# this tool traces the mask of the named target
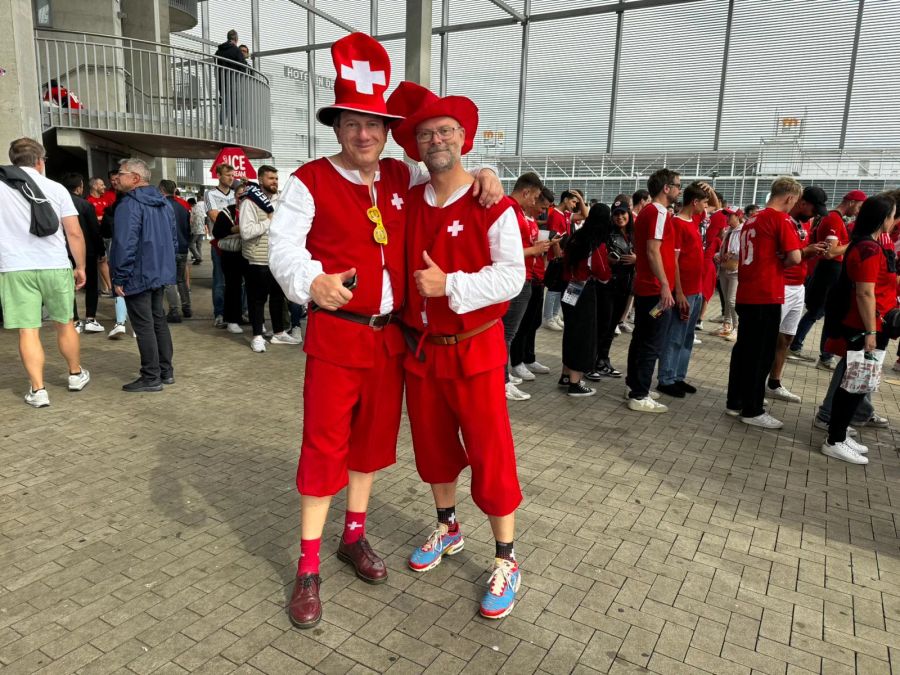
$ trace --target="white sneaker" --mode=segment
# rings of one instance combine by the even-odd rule
[[[620,322],[617,327],[620,332],[629,334],[633,332],[633,328],[630,324],[625,322]]]
[[[742,415],[739,419],[744,423],[748,425],[753,426],[770,429],[779,429],[783,427],[783,423],[765,412],[755,417],[744,417]]]
[[[214,327],[219,328],[224,328],[226,324],[225,324],[223,316],[219,315],[218,314],[215,318],[214,323]]]
[[[298,340],[298,344],[302,342],[303,338],[301,326],[298,325],[293,327],[289,332],[291,336]]]
[[[290,334],[286,332],[282,332],[280,333],[274,334],[270,340],[271,344],[280,344],[297,345],[301,344],[302,340],[299,340]]]
[[[650,391],[649,394],[650,398],[655,401],[660,399],[660,394],[655,391]],[[630,399],[630,391],[626,386],[624,393],[623,399],[627,401],[633,399]]]
[[[816,416],[814,419],[814,427],[823,430],[827,432],[829,427],[828,423],[820,419]],[[857,430],[853,426],[848,426],[846,433],[848,437],[857,438],[858,434]]]
[[[867,446],[863,445],[851,437],[848,434],[845,439],[844,443],[849,447],[858,453],[864,455],[868,453],[868,449]]]
[[[831,371],[835,370],[837,363],[837,359],[833,358],[824,360],[820,358],[816,363],[816,368],[822,370]]]
[[[622,332],[619,326],[617,325],[614,330],[614,335],[621,335],[622,333]]]
[[[266,342],[262,336],[254,336],[251,341],[250,347],[254,352],[258,353],[262,353],[266,351]]]
[[[116,323],[113,328],[109,331],[108,335],[108,339],[120,339],[127,334],[127,332],[124,324]]]
[[[558,332],[563,330],[562,326],[558,324],[552,319],[543,322],[542,327],[548,330],[554,331]]]
[[[770,394],[773,398],[789,402],[800,403],[802,401],[801,397],[789,391],[783,385],[773,390],[769,389]]]
[[[724,413],[728,416],[733,417],[740,417],[742,411],[738,409],[734,409],[726,408]]]
[[[262,327],[262,334],[264,338],[270,339],[273,335],[273,331],[264,323]]]
[[[226,328],[229,333],[236,334],[242,334],[243,330],[238,323],[228,323]]]
[[[553,320],[559,327],[561,331],[564,327],[564,320],[561,314],[556,316]]]
[[[25,402],[29,405],[36,408],[47,407],[50,405],[48,393],[45,389],[40,389],[34,392],[30,389],[28,394],[24,398]]]
[[[82,334],[84,331],[84,322],[80,320],[79,320],[74,323],[74,326],[77,333]]]
[[[94,319],[88,319],[84,324],[83,328],[84,332],[95,333],[102,332],[106,329]]]
[[[627,405],[630,410],[639,412],[658,413],[664,413],[668,411],[668,407],[666,405],[659,403],[649,396],[641,399],[629,399]]]
[[[531,395],[518,389],[512,382],[507,383],[505,388],[506,398],[509,400],[518,401],[522,401],[530,399]]]
[[[68,391],[81,391],[90,381],[90,374],[88,370],[82,367],[79,373],[74,375],[70,374],[68,377]]]
[[[529,364],[525,364],[525,367],[533,373],[540,374],[550,374],[550,368],[536,361]]]
[[[533,381],[536,379],[534,374],[523,364],[510,368],[510,375],[522,380],[523,381]]]
[[[508,382],[514,385],[517,385],[522,384],[523,380],[520,378],[512,374],[509,374],[508,378]]]
[[[693,343],[696,347],[696,345],[701,345],[702,343],[703,342],[699,339],[700,338],[694,337]]]
[[[868,464],[868,458],[862,455],[858,452],[850,447],[846,442],[839,442],[833,445],[829,444],[826,440],[821,447],[821,451],[824,455],[850,463],[863,465]]]
[[[702,320],[701,320],[696,323],[695,328],[695,329],[699,331],[703,331],[704,329],[704,325]]]

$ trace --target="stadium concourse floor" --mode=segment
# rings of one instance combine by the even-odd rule
[[[305,357],[297,347],[277,346],[255,355],[244,338],[211,327],[208,262],[193,268],[197,318],[173,327],[177,384],[158,394],[124,394],[119,386],[136,375],[138,354],[132,340],[110,342],[101,334],[83,336],[83,362],[94,378],[82,393],[65,392],[64,365],[53,347],[52,330],[45,332],[50,409],[32,410],[21,401],[27,387],[11,331],[0,335],[0,665],[4,673],[177,672],[242,673],[491,672],[824,673],[900,673],[900,567],[897,526],[900,468],[894,432],[863,430],[872,463],[862,468],[827,459],[817,451],[824,434],[811,426],[815,406],[829,377],[809,363],[788,365],[786,385],[804,398],[802,405],[774,402],[772,410],[786,425],[779,433],[749,428],[722,413],[730,344],[703,333],[689,377],[701,392],[673,405],[668,415],[633,414],[622,405],[622,381],[605,381],[594,399],[569,399],[556,389],[561,334],[539,331],[539,358],[555,372],[523,387],[533,399],[510,405],[525,499],[518,517],[517,549],[525,579],[519,602],[510,618],[491,623],[476,615],[494,550],[489,527],[463,488],[459,505],[467,549],[421,577],[406,569],[406,555],[430,532],[435,518],[429,490],[416,476],[406,421],[402,425],[397,464],[378,477],[371,505],[368,536],[391,568],[388,584],[372,587],[358,580],[334,556],[343,516],[343,494],[336,498],[323,545],[324,622],[312,631],[293,630],[284,611],[298,556],[298,501],[294,481],[301,426],[300,395]],[[884,384],[876,408],[900,425],[897,381]],[[616,339],[613,362],[623,368],[628,336]],[[111,300],[102,299],[100,320],[111,328]]]

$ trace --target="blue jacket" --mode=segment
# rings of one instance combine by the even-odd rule
[[[183,207],[173,196],[167,196],[166,199],[173,211],[176,225],[177,239],[178,244],[176,253],[184,255],[188,255],[189,247],[191,239],[190,216],[190,212]]]
[[[176,283],[176,271],[175,254],[178,245],[173,208],[155,187],[143,186],[127,192],[115,210],[114,229],[109,260],[110,269],[113,285],[122,286],[126,296]]]

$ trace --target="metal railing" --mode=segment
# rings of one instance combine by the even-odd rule
[[[35,36],[43,124],[45,129],[64,127],[101,131],[168,136],[271,151],[270,90],[267,78],[255,69],[199,52],[164,44],[116,36],[41,30]]]

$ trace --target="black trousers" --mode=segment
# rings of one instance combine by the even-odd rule
[[[654,372],[660,355],[665,345],[668,323],[663,317],[653,318],[650,313],[660,300],[660,296],[636,296],[634,298],[635,321],[631,341],[628,352],[626,384],[630,391],[629,398],[644,398],[649,395]],[[667,312],[677,311],[673,308]]]
[[[600,285],[598,292],[598,308],[597,312],[598,326],[598,348],[597,363],[598,367],[603,364],[609,362],[609,354],[615,335],[615,330],[625,310],[632,287],[633,275],[629,274],[615,275],[606,285]]]
[[[858,407],[865,397],[865,393],[853,394],[839,386],[835,392],[832,405],[832,411],[829,419],[828,442],[832,444],[846,440],[847,429],[851,422]],[[864,337],[860,336],[857,329],[846,329],[847,351],[858,351],[864,348]],[[888,345],[889,339],[886,333],[879,333],[876,337],[876,349],[885,349]],[[842,358],[846,360],[846,356]]]
[[[247,264],[245,271],[248,301],[248,312],[254,336],[262,335],[264,322],[265,307],[268,300],[273,333],[281,333],[284,329],[284,311],[285,297],[283,291],[272,275],[267,265],[259,265]]]
[[[221,260],[225,284],[224,297],[224,319],[226,323],[240,323],[242,318],[242,292],[245,269],[249,264],[240,252],[221,251]]]
[[[140,374],[143,379],[153,381],[173,376],[173,344],[166,317],[163,300],[165,291],[164,286],[125,297],[126,306],[138,344],[141,362]]]
[[[597,337],[596,302],[597,284],[593,281],[587,281],[575,306],[562,302],[561,305],[564,321],[562,352],[562,364],[572,370],[583,373],[592,370],[596,359]]]
[[[774,360],[781,318],[781,304],[742,304],[738,303],[736,307],[740,325],[737,340],[731,354],[726,407],[733,410],[741,410],[742,417],[755,417],[764,413],[765,382]]]
[[[523,363],[536,363],[535,345],[536,333],[542,322],[542,312],[544,297],[544,290],[543,283],[532,283],[530,299],[510,347],[510,364],[514,367]]]
[[[98,256],[85,255],[85,266],[86,282],[84,287],[85,301],[85,318],[96,318],[99,296]],[[79,316],[76,297],[74,305],[74,319],[79,321]]]

